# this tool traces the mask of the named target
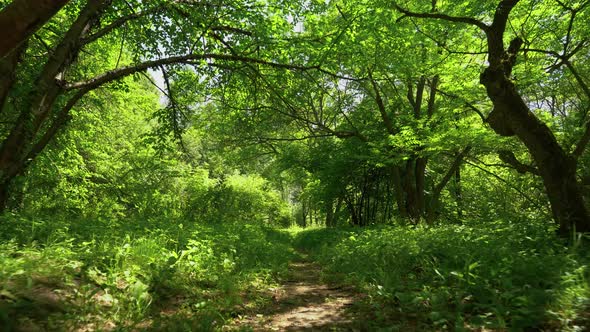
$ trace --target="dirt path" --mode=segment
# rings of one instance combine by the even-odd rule
[[[316,264],[304,260],[300,262],[294,262],[290,264],[290,274],[288,279],[274,292],[273,305],[266,310],[264,314],[249,316],[236,320],[236,329],[246,329],[250,328],[254,331],[357,331],[354,327],[354,317],[350,309],[357,296],[352,290],[341,287],[331,286],[320,282],[320,267]]]

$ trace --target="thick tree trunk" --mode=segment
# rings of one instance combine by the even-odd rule
[[[560,233],[567,234],[574,229],[579,232],[590,232],[590,220],[576,176],[576,163],[574,158],[566,153],[558,143],[556,138],[548,127],[533,114],[516,90],[514,84],[507,78],[502,70],[489,68],[481,75],[481,83],[486,87],[488,94],[494,105],[494,109],[488,117],[488,121],[493,130],[497,133],[504,136],[511,136],[515,135],[525,144],[536,164],[543,181],[555,220],[560,224]]]
[[[523,43],[522,39],[514,38],[507,49],[504,48],[503,38],[510,12],[519,0],[503,0],[497,7],[492,25],[485,28],[488,44],[488,68],[481,74],[480,83],[486,87],[487,93],[494,106],[487,120],[494,131],[503,136],[516,136],[525,144],[536,164],[544,184],[554,218],[560,227],[560,234],[568,234],[573,230],[581,232],[590,232],[590,217],[576,179],[576,159],[564,151],[550,129],[532,113],[510,79],[512,70],[516,62],[516,57]]]
[[[395,196],[396,203],[400,217],[404,219],[408,217],[405,200],[404,195],[405,197],[404,190],[402,183],[400,167],[396,166],[391,166],[390,171],[391,181],[393,185],[393,189]]]
[[[0,212],[5,211],[7,207],[9,196],[8,185],[3,185],[1,186],[0,187]]]
[[[64,123],[68,112],[83,94],[77,94],[71,99],[74,103],[69,103],[63,108],[65,112],[59,112],[52,119],[51,115],[55,102],[63,91],[57,79],[63,71],[76,57],[81,46],[81,41],[89,28],[89,23],[100,11],[108,5],[108,0],[89,0],[76,19],[52,53],[40,74],[35,81],[35,87],[24,103],[18,118],[10,132],[0,145],[0,189],[8,193],[8,187],[14,178],[24,170],[34,156],[40,152],[39,147],[44,147],[57,131],[59,125]],[[12,54],[2,60],[4,71],[14,71],[17,59],[13,58],[16,54]],[[2,96],[7,94],[15,80],[6,79],[0,87]],[[45,0],[40,6],[47,5]],[[44,129],[48,130],[44,133],[40,132]],[[51,123],[47,123],[49,118]]]
[[[60,10],[69,0],[14,0],[0,12],[0,32],[2,36],[0,39],[0,59],[9,54],[21,44],[25,41],[39,28]]]
[[[406,199],[406,208],[409,216],[413,223],[418,223],[421,216],[421,212],[418,206],[418,195],[416,185],[416,163],[413,159],[406,162],[406,167],[404,175],[404,188]]]

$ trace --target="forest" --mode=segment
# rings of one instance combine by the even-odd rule
[[[0,0],[0,331],[584,331],[590,328],[590,40],[590,0],[54,0]]]

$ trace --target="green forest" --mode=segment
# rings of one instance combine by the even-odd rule
[[[590,325],[590,0],[12,0],[0,0],[0,331],[586,331]]]

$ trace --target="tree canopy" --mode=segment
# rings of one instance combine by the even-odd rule
[[[0,252],[48,250],[53,236],[78,247],[60,258],[77,266],[64,274],[96,286],[96,296],[117,294],[105,301],[127,306],[115,320],[127,329],[145,319],[153,299],[165,300],[168,286],[175,295],[192,282],[199,285],[186,296],[202,297],[208,284],[237,296],[240,291],[223,284],[277,281],[293,258],[291,247],[306,251],[334,275],[363,270],[349,281],[375,296],[375,306],[400,305],[437,328],[541,328],[530,322],[539,320],[554,328],[556,318],[538,308],[560,300],[539,293],[561,287],[577,294],[590,287],[576,278],[576,291],[558,282],[562,272],[585,279],[585,253],[567,253],[577,248],[590,230],[590,114],[590,0],[405,1],[286,0],[100,0],[56,1],[0,0],[0,165],[0,229],[7,229]],[[18,307],[15,281],[0,287],[0,324]],[[163,251],[168,256],[140,264],[143,250]],[[1,277],[19,279],[16,256],[5,255],[14,268]],[[92,263],[94,255],[117,249],[110,262]],[[480,248],[499,249],[506,258],[498,263]],[[539,262],[528,256],[548,260],[556,274],[543,273]],[[519,273],[536,282],[542,277],[549,280],[546,290],[540,281],[529,289]],[[278,227],[326,227],[328,229],[284,232]],[[227,304],[215,303],[221,317],[228,317]],[[486,274],[502,277],[508,284],[495,284]],[[389,254],[401,257],[399,263],[378,258]],[[576,304],[576,314],[586,310],[588,304]],[[388,240],[401,243],[399,248],[389,248]],[[274,243],[262,243],[256,237],[273,239]],[[174,285],[165,284],[166,277],[176,278]],[[496,295],[503,292],[517,305]],[[510,251],[525,255],[509,259]],[[229,275],[242,272],[239,282]],[[123,234],[108,238],[110,230]]]

